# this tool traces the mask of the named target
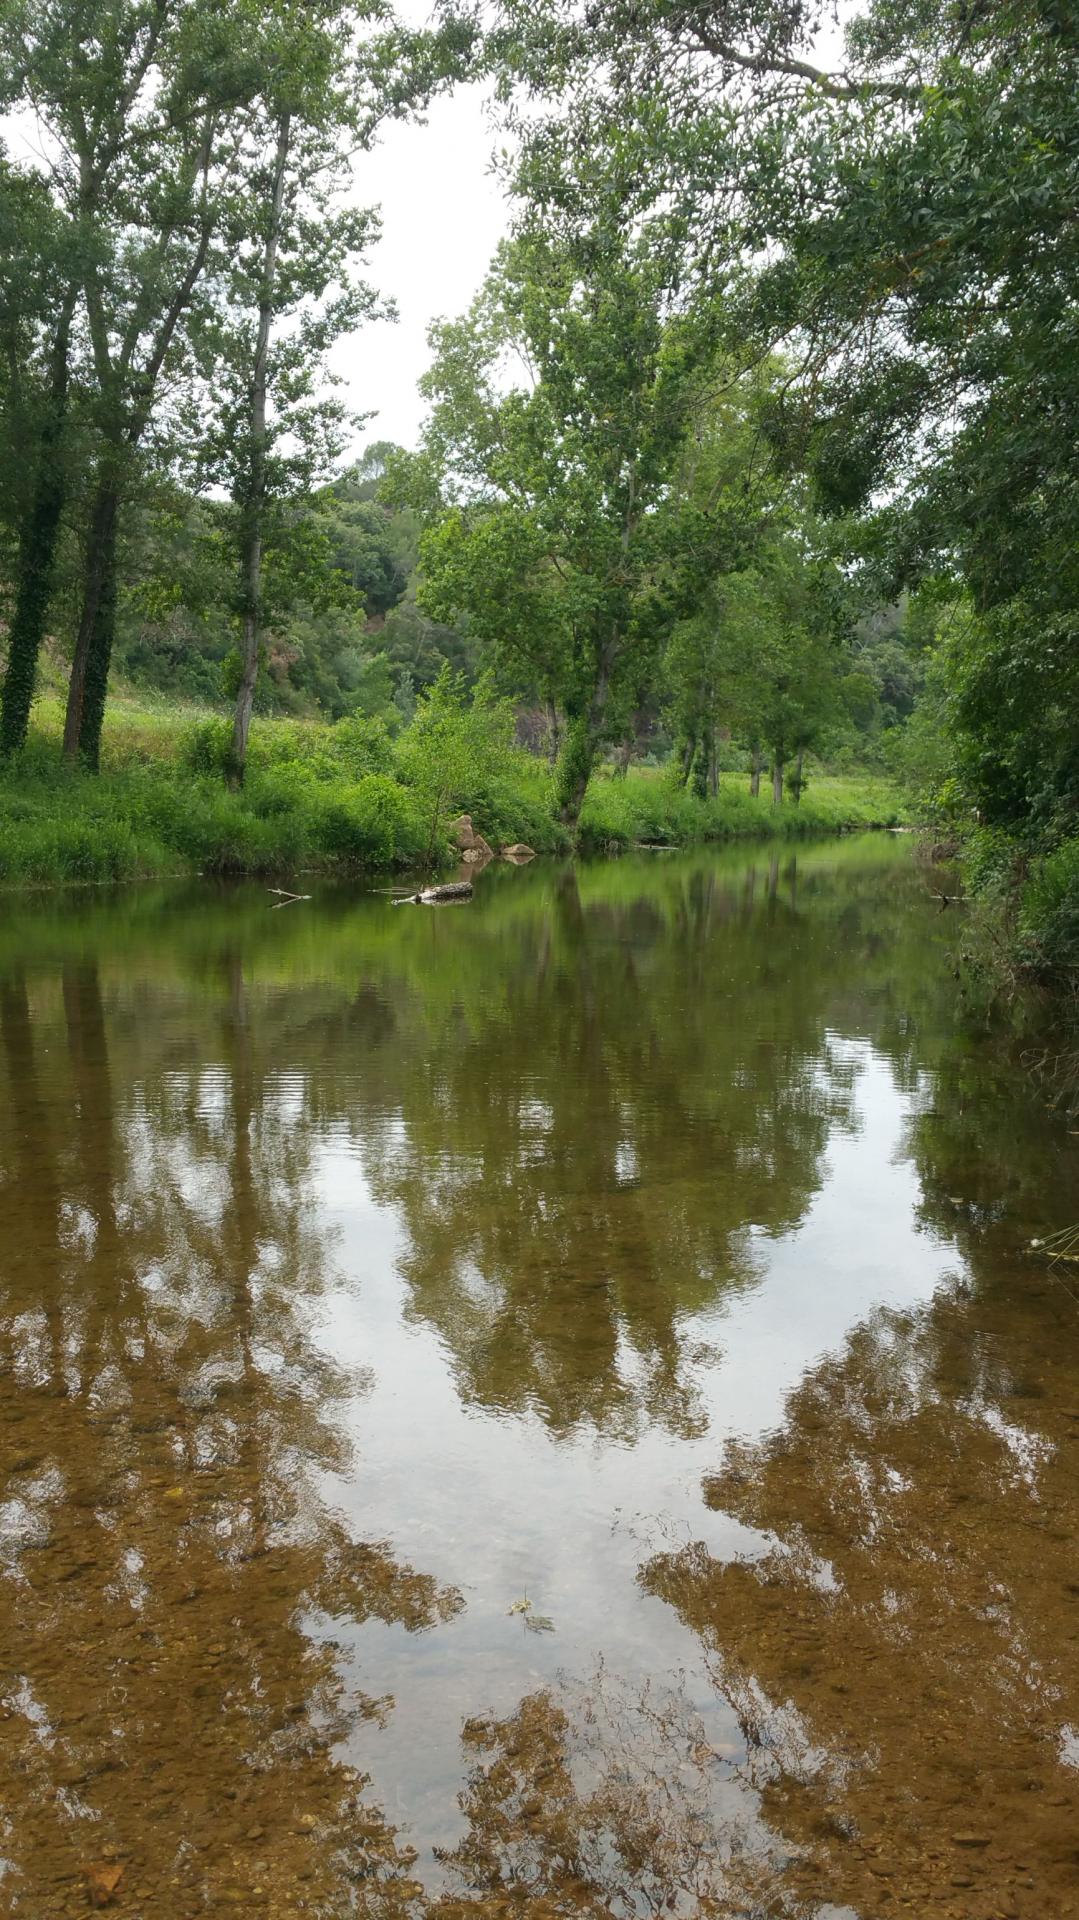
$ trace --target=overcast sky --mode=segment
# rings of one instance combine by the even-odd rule
[[[346,378],[349,404],[361,411],[377,410],[360,439],[391,439],[407,446],[415,445],[424,409],[415,387],[429,360],[425,334],[432,318],[463,313],[478,289],[507,222],[506,205],[490,170],[490,157],[498,139],[485,114],[483,88],[469,85],[432,104],[425,125],[393,124],[377,148],[357,163],[357,194],[362,203],[381,205],[383,235],[369,262],[368,276],[383,296],[393,298],[400,315],[396,323],[371,323],[339,346],[334,355],[335,370]]]

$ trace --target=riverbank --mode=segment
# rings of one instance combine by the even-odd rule
[[[115,881],[196,873],[277,877],[300,871],[358,869],[387,873],[449,862],[448,822],[459,810],[471,813],[476,828],[494,845],[524,841],[538,852],[567,852],[571,838],[554,815],[552,777],[547,764],[491,733],[440,744],[407,729],[393,741],[376,722],[255,722],[245,789],[228,792],[221,771],[224,721],[128,705],[110,712],[98,778],[59,765],[55,717],[46,707],[24,753],[0,773],[0,886]],[[713,840],[788,838],[902,823],[902,799],[888,783],[871,776],[814,778],[798,804],[751,798],[742,775],[725,775],[717,799],[701,801],[655,770],[633,770],[620,780],[600,768],[585,801],[576,842],[583,852],[638,844],[691,845]]]

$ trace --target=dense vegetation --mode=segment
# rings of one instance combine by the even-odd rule
[[[1079,968],[1077,593],[1079,11],[1067,0],[1018,0],[974,10],[965,1],[871,0],[847,19],[841,57],[821,64],[823,17],[811,6],[509,0],[475,13],[446,6],[428,31],[407,30],[381,5],[263,0],[224,16],[213,0],[17,0],[0,26],[0,104],[36,120],[36,151],[12,138],[0,160],[0,571],[7,596],[0,869],[9,875],[138,870],[183,860],[239,869],[352,856],[386,863],[440,856],[452,806],[467,804],[489,832],[545,846],[821,822],[824,768],[902,774],[939,841],[959,844],[1011,965],[1066,977]],[[470,312],[434,329],[423,444],[344,458],[354,430],[328,372],[329,349],[380,305],[361,273],[378,217],[353,205],[349,156],[461,78],[486,75],[505,113],[508,236]],[[133,689],[202,704],[141,755],[120,750]],[[47,690],[65,687],[61,775]],[[124,698],[107,726],[110,671]]]
[[[481,691],[477,700],[441,679],[408,726],[392,738],[383,723],[356,716],[331,724],[309,720],[254,723],[244,788],[231,792],[222,778],[232,731],[228,718],[115,703],[107,718],[98,775],[57,763],[63,710],[55,700],[42,703],[41,728],[16,762],[0,770],[0,884],[105,881],[174,873],[281,875],[335,866],[358,866],[383,871],[421,867],[443,859],[450,820],[466,805],[495,845],[525,840],[538,852],[566,852],[571,838],[555,816],[553,775],[546,761],[514,743],[514,711]],[[732,838],[787,836],[893,824],[901,817],[895,790],[877,777],[816,778],[800,804],[774,809],[769,797],[751,798],[744,783],[723,783],[716,798],[699,797],[652,769],[617,777],[609,769],[592,783],[578,824],[577,843],[588,850],[617,850],[641,841],[662,846]]]

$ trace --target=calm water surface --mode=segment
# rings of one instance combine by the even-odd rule
[[[0,1910],[18,1917],[81,1914],[96,1900],[131,1916],[549,1916],[1048,1917],[1079,1914],[1079,1267],[1049,1267],[1027,1244],[1079,1216],[1075,1122],[1047,1112],[1018,1064],[959,1024],[949,946],[956,936],[902,842],[881,836],[798,852],[652,856],[595,866],[487,871],[469,908],[395,911],[384,896],[338,887],[276,912],[264,890],[198,887],[4,901],[0,935]]]

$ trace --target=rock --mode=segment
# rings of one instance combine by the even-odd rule
[[[971,1848],[981,1848],[989,1845],[989,1836],[970,1831],[956,1831],[949,1836],[954,1845]]]
[[[493,857],[493,850],[484,837],[473,828],[471,816],[463,814],[450,824],[448,831],[449,838],[461,850],[465,860],[471,862]]]
[[[500,848],[501,857],[517,863],[524,863],[536,857],[533,849],[524,843],[514,843]]]
[[[463,851],[468,851],[479,845],[484,847],[487,845],[482,836],[477,834],[473,828],[471,816],[462,813],[448,828],[448,837]]]

